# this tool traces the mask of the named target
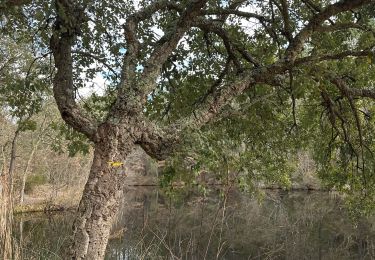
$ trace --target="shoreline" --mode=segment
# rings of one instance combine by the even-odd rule
[[[56,212],[75,211],[78,206],[79,202],[75,203],[71,201],[65,201],[67,202],[58,204],[45,202],[39,203],[31,203],[23,205],[15,205],[14,207],[13,214],[17,215],[33,213],[47,213],[45,214]],[[288,189],[281,187],[267,186],[259,187],[259,190],[277,191],[294,192],[335,192],[335,190],[326,189],[322,188],[308,187],[293,187]],[[161,186],[155,184],[140,184],[136,185],[127,185],[127,187],[131,188],[146,187],[144,188],[154,187],[156,188]],[[218,186],[225,186],[225,184],[214,183],[216,184],[206,184],[211,187]],[[175,185],[171,185],[171,187],[177,188],[186,187],[182,184],[177,184]]]

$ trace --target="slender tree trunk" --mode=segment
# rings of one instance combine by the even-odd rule
[[[125,178],[126,176],[121,167],[114,167],[108,162],[124,161],[127,155],[131,152],[135,145],[133,141],[124,142],[118,141],[117,137],[108,132],[108,137],[103,136],[102,141],[95,144],[95,148],[93,161],[88,180],[85,186],[84,191],[79,206],[76,219],[73,226],[73,233],[72,242],[69,253],[72,259],[104,259],[105,252],[113,220],[119,208],[119,200],[122,196]],[[124,138],[123,140],[130,140],[130,138]]]
[[[36,143],[34,145],[34,139],[32,142],[32,150],[29,156],[25,169],[23,173],[22,180],[20,195],[20,204],[23,204],[24,200],[25,186],[27,178],[28,173],[30,169],[33,158],[35,153],[38,148],[40,142],[42,139],[43,133],[44,120],[43,123],[41,127],[42,128],[41,131],[38,136],[37,139]]]
[[[5,149],[7,145],[8,141],[5,145],[1,146],[2,164],[0,168],[0,193],[1,197],[5,188],[5,186],[7,182],[5,181],[7,173],[7,161],[5,153]]]
[[[22,181],[20,195],[20,204],[23,204],[24,200],[25,186],[28,173],[34,156],[35,151],[37,150],[38,144],[38,143],[35,145],[33,145],[32,150],[29,156],[24,172],[23,171]]]
[[[16,153],[17,140],[20,132],[19,128],[16,129],[11,145],[11,154],[8,171],[7,172],[4,163],[3,169],[4,171],[0,179],[2,183],[2,193],[0,199],[2,203],[0,211],[1,216],[0,217],[1,227],[0,238],[2,255],[3,259],[13,259],[15,251],[13,249],[14,242],[12,239],[13,210],[13,177],[15,169]],[[3,156],[4,160],[5,158],[4,154]]]
[[[19,127],[16,131],[12,141],[11,150],[11,156],[9,166],[8,177],[9,175],[10,192],[11,197],[13,193],[14,180],[13,182],[13,179],[15,170],[16,156],[17,142],[20,131]]]
[[[23,254],[23,238],[24,240],[23,232],[24,228],[23,230],[23,221],[24,223],[22,216],[21,216],[19,224],[19,248],[20,259],[24,259]]]
[[[8,197],[9,189],[9,181],[8,174],[6,157],[5,152],[5,145],[1,147],[2,155],[2,159],[3,161],[0,176],[0,259],[6,259],[11,257],[11,243],[9,234],[8,221],[8,215],[9,213],[8,204],[9,195]]]
[[[22,178],[22,182],[20,194],[20,204],[23,204],[24,198],[24,194],[26,181],[28,172],[29,172],[32,161],[35,153],[38,148],[40,142],[45,132],[45,125],[47,117],[46,115],[45,115],[42,123],[39,130],[40,130],[37,137],[36,143],[34,143],[33,137],[32,140],[32,150],[29,156],[24,172]]]

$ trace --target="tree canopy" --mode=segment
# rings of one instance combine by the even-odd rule
[[[246,176],[269,175],[278,178],[285,175],[280,174],[298,149],[312,149],[322,175],[338,188],[371,186],[372,176],[374,172],[373,141],[374,56],[374,1],[301,1],[270,0],[269,1],[121,1],[114,3],[110,1],[5,1],[2,8],[2,32],[9,35],[16,44],[27,44],[38,58],[48,58],[53,51],[58,69],[59,59],[65,61],[64,52],[52,43],[59,34],[71,37],[72,73],[73,84],[70,89],[63,87],[54,93],[59,104],[62,95],[69,106],[74,106],[75,113],[82,113],[81,118],[70,118],[68,123],[92,140],[92,131],[100,122],[115,116],[121,119],[125,113],[121,106],[132,102],[134,113],[143,112],[142,119],[153,128],[149,134],[163,136],[168,144],[177,141],[174,133],[182,131],[189,146],[188,152],[205,157],[219,170],[225,156],[232,158],[232,167],[252,173]],[[97,76],[106,80],[100,95],[94,92],[87,102],[76,102],[78,90],[89,86]],[[150,147],[147,139],[139,142],[147,152],[161,158],[160,147]],[[41,78],[50,71],[34,71]]]
[[[196,163],[194,167],[202,167],[221,173],[230,171],[238,172],[238,184],[246,188],[256,180],[276,180],[286,184],[297,152],[303,150],[311,151],[319,173],[329,186],[372,201],[375,197],[374,121],[375,75],[375,2],[371,0],[268,0],[192,0],[170,1],[163,0],[115,1],[64,0],[50,1],[31,1],[7,0],[0,5],[2,33],[7,35],[18,44],[27,43],[37,57],[53,59],[55,67],[53,85],[54,96],[64,121],[92,142],[97,150],[110,151],[108,158],[126,156],[129,151],[124,147],[139,145],[155,159],[194,157]],[[89,97],[79,98],[79,90],[93,85],[96,92]],[[98,78],[105,82],[99,87],[94,85]],[[37,78],[43,78],[44,71],[40,70]]]

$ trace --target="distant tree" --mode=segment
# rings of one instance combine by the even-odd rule
[[[237,1],[199,0],[168,1],[164,0],[119,1],[57,0],[53,2],[36,0],[23,6],[23,1],[5,1],[2,26],[4,33],[15,32],[14,36],[32,40],[39,53],[53,53],[55,70],[53,92],[62,117],[66,123],[87,137],[95,148],[93,164],[80,204],[74,226],[71,257],[75,259],[103,259],[113,217],[116,213],[126,178],[107,162],[123,161],[137,144],[154,158],[162,161],[190,143],[200,157],[244,171],[239,180],[243,185],[250,179],[266,176],[282,180],[290,159],[298,146],[313,149],[321,174],[332,185],[359,196],[373,197],[374,169],[374,87],[374,25],[375,3],[371,0],[314,1],[304,0]],[[89,103],[83,106],[77,100],[77,89],[84,87],[98,75],[107,81],[103,95],[94,95]]]
[[[25,46],[32,46],[32,44],[21,40],[5,37],[0,40],[0,65],[0,110],[5,117],[14,124],[14,131],[12,137],[1,144],[3,156],[2,170],[0,173],[0,196],[2,203],[0,219],[2,223],[6,223],[0,234],[0,240],[4,259],[13,258],[10,245],[12,245],[11,234],[14,187],[14,178],[16,165],[17,151],[17,143],[21,133],[25,131],[36,129],[36,122],[30,118],[41,110],[43,101],[50,91],[46,70],[51,67],[41,63],[38,57],[33,57],[33,53]],[[9,150],[9,162],[6,153]],[[5,118],[4,122],[8,121]],[[9,149],[6,149],[8,145]]]
[[[50,66],[38,62],[39,57],[34,57],[32,52],[28,50],[27,45],[31,46],[31,44],[20,41],[16,41],[8,37],[1,39],[2,53],[0,57],[3,65],[0,72],[0,105],[2,110],[6,111],[6,115],[14,122],[16,126],[13,139],[11,141],[11,157],[9,165],[9,176],[12,183],[16,154],[16,145],[20,132],[30,130],[35,130],[37,123],[30,118],[40,111],[44,100],[45,100],[50,90],[50,82],[47,77]]]

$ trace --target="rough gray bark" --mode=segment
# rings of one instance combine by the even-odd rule
[[[125,182],[126,174],[119,169],[111,166],[108,162],[113,161],[122,161],[130,153],[134,146],[131,138],[125,134],[124,136],[117,130],[113,131],[113,127],[107,124],[103,124],[98,128],[100,141],[95,144],[95,149],[93,161],[89,177],[84,190],[82,198],[79,205],[78,214],[73,229],[73,239],[70,250],[71,257],[74,259],[104,259],[105,251],[113,218],[115,217],[118,209],[118,201],[121,196]],[[117,140],[121,134],[121,141]]]

